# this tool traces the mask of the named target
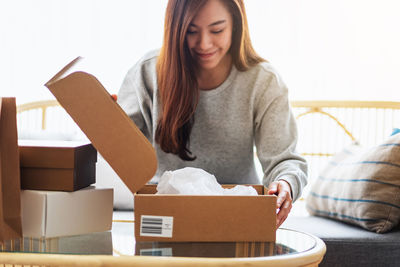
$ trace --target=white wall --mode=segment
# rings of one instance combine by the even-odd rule
[[[288,85],[292,99],[339,99],[384,100],[400,101],[400,15],[400,1],[394,0],[245,0],[253,43],[257,51],[277,68]],[[53,98],[43,85],[63,66],[78,55],[85,57],[92,71],[111,93],[116,93],[127,70],[147,51],[161,45],[166,0],[0,0],[0,96],[16,96],[18,104],[32,101]]]
[[[285,0],[275,1],[251,0],[246,2],[254,46],[278,68],[287,82],[291,91],[292,98],[301,99],[349,99],[372,100],[400,100],[400,0]]]
[[[135,0],[9,0],[0,0],[0,95],[17,96],[18,103],[23,103],[35,100],[54,98],[43,85],[62,67],[77,56],[83,56],[91,66],[90,69],[110,92],[117,92],[126,72],[146,51],[160,47],[162,39],[164,15],[166,4],[166,0],[153,0],[149,1]]]

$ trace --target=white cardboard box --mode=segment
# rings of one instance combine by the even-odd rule
[[[21,190],[22,223],[23,237],[47,237],[45,238],[64,236],[77,235],[110,230],[112,225],[113,203],[113,189],[99,189],[92,186],[73,192],[50,191],[28,190]]]

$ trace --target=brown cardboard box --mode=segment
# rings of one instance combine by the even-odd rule
[[[135,195],[135,207],[136,227],[135,236],[137,241],[151,240],[170,241],[275,241],[276,221],[276,197],[264,195],[266,190],[263,186],[257,187],[260,196],[194,196],[172,195],[154,195],[154,186],[147,186]],[[81,71],[71,72],[79,57],[69,64],[51,79],[46,85],[78,125],[131,191],[136,194],[154,175],[157,167],[157,161],[154,148],[131,120],[94,76]],[[159,226],[161,222],[161,235]],[[152,230],[151,225],[156,227]]]
[[[95,183],[95,172],[97,157],[97,152],[89,142],[85,141],[55,141],[33,140],[19,140],[20,161],[21,171],[21,185],[22,189],[62,191],[75,191]]]
[[[276,219],[275,213],[276,203],[276,196],[265,195],[268,189],[261,185],[254,185],[260,196],[198,196],[176,195],[155,195],[156,191],[156,185],[147,185],[135,195],[135,236],[137,241],[199,241],[203,242],[216,241],[222,242],[245,241],[275,241]]]

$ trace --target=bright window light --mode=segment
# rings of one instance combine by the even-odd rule
[[[245,0],[253,45],[259,54],[271,62],[281,74],[288,87],[291,99],[339,99],[400,101],[400,31],[399,0],[338,0],[334,1],[316,0]],[[53,98],[44,85],[59,69],[77,56],[84,56],[91,65],[93,72],[111,93],[117,93],[127,71],[145,52],[161,47],[166,0],[67,0],[5,0],[0,2],[0,96],[17,96],[17,104]]]

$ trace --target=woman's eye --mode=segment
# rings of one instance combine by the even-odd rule
[[[188,30],[187,33],[188,34],[195,34],[197,32],[195,31]]]
[[[223,29],[219,30],[212,31],[213,34],[218,34],[223,32],[225,30]]]

